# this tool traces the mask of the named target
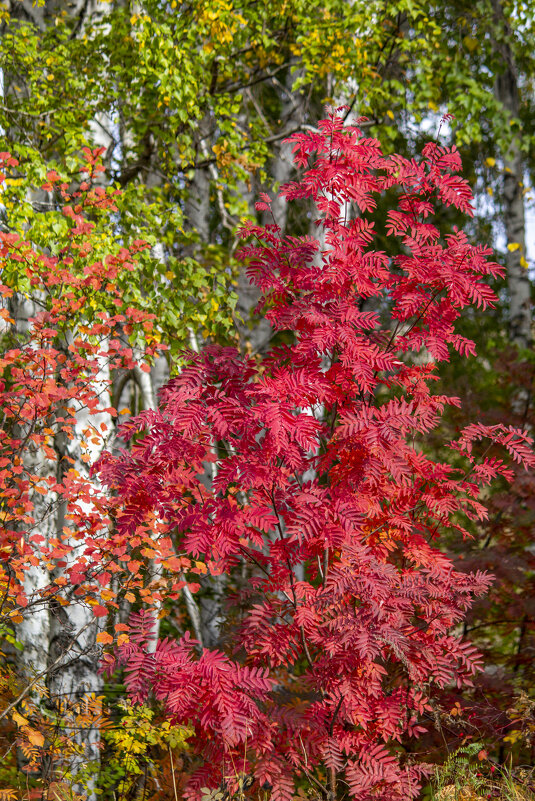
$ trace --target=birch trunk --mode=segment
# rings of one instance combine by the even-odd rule
[[[55,667],[49,671],[48,684],[51,700],[57,702],[58,707],[63,701],[71,719],[102,690],[102,680],[98,672],[100,655],[95,636],[101,627],[86,599],[74,597],[72,591],[66,594],[70,602],[68,606],[51,605],[48,650],[48,664]],[[74,460],[72,467],[81,475],[87,475],[89,465],[95,462],[104,447],[105,441],[93,442],[95,432],[112,428],[112,418],[108,411],[91,412],[80,404],[75,413],[74,437],[70,441],[62,435],[56,438],[56,449],[60,457],[59,463],[61,471],[65,455]],[[75,792],[85,792],[87,801],[96,801],[96,778],[100,755],[100,731],[96,726],[75,726],[70,733],[74,747],[67,760],[67,768],[73,778],[79,777],[74,786]],[[56,521],[58,535],[69,522],[67,515],[74,510],[98,527],[99,512],[90,501],[78,499],[75,510],[64,504],[59,505]],[[102,357],[99,373],[92,388],[103,409],[111,405],[109,389],[110,381],[109,363]],[[66,559],[66,566],[56,571],[59,576],[79,557],[79,541],[74,539],[70,543],[73,547],[72,556]],[[93,478],[91,482],[96,493],[100,493],[100,487]],[[88,463],[81,456],[89,457]]]
[[[49,622],[48,603],[40,598],[42,590],[50,584],[50,574],[43,563],[39,561],[34,565],[29,565],[25,572],[23,585],[29,606],[24,610],[23,621],[17,625],[17,638],[25,646],[20,657],[27,679],[46,671],[48,656]],[[56,528],[55,519],[56,494],[44,496],[34,491],[30,496],[33,507],[32,515],[35,521],[30,532],[22,532],[22,537],[29,533],[42,535],[44,545],[48,546],[50,538],[55,535]],[[16,294],[10,301],[10,315],[14,322],[15,335],[23,341],[32,335],[29,320],[36,312],[35,303]],[[57,466],[33,443],[29,442],[22,455],[24,467],[27,474],[48,477],[55,476]],[[23,440],[31,431],[21,431]]]
[[[22,621],[17,628],[17,636],[23,647],[21,661],[28,681],[37,673],[45,675],[50,695],[50,704],[60,718],[73,722],[81,700],[88,694],[98,694],[102,684],[98,671],[99,652],[96,643],[97,622],[89,606],[81,599],[74,597],[68,588],[64,594],[71,602],[66,607],[52,601],[40,601],[40,592],[70,566],[49,571],[37,554],[37,564],[28,564],[23,585],[30,602]],[[88,440],[90,457],[96,458],[98,452],[83,433],[84,429],[105,423],[111,428],[111,417],[108,413],[92,414],[85,408],[78,408],[72,444],[62,434],[55,437],[54,446],[59,458],[56,463],[36,447],[28,446],[23,456],[25,470],[43,478],[53,476],[59,484],[63,477],[62,457],[68,455],[74,459],[73,467],[81,474],[87,473],[86,463],[82,461],[81,442]],[[62,766],[72,777],[81,776],[89,765],[93,765],[93,776],[73,784],[73,791],[84,794],[87,801],[97,801],[95,773],[99,758],[100,731],[96,728],[80,728],[79,723],[68,732],[73,747],[60,756]],[[87,19],[96,13],[102,13],[93,0],[66,5],[62,2],[48,2],[40,6],[23,0],[21,4],[13,4],[11,10],[14,17],[29,19],[41,31],[45,30],[54,14],[60,13],[63,7],[77,22],[77,33],[82,34]],[[35,523],[32,532],[42,535],[45,546],[53,537],[61,537],[69,510],[54,492],[44,496],[34,492],[33,502]],[[31,335],[27,321],[35,312],[35,302],[16,298],[12,316],[15,320],[17,332],[27,337]],[[108,147],[111,140],[106,129],[106,120],[93,120],[93,131],[96,142]],[[104,364],[94,393],[100,393],[103,406],[110,406],[107,395],[108,367]],[[79,503],[80,511],[90,516],[94,511],[90,503]],[[51,779],[59,766],[53,759],[46,767]],[[30,198],[37,210],[42,206],[40,192]]]
[[[205,576],[199,578],[202,590],[199,596],[194,597],[186,586],[183,593],[186,606],[195,636],[201,647],[211,648],[217,646],[220,642],[226,580],[226,576]],[[210,242],[211,204],[210,193],[213,188],[211,179],[217,180],[217,173],[207,167],[197,169],[189,187],[189,192],[185,207],[185,217],[189,229],[197,232],[200,241],[189,249],[189,255],[202,259],[203,245]],[[201,157],[208,159],[212,151],[213,124],[207,115],[200,122],[197,137],[197,149]],[[227,223],[227,215],[216,188],[216,200],[223,223]],[[191,330],[190,345],[193,350],[199,350],[196,332]]]
[[[509,292],[509,334],[511,342],[523,348],[529,347],[532,340],[531,286],[527,270],[520,261],[526,258],[524,187],[524,161],[520,146],[520,139],[517,135],[512,140],[507,150],[503,155],[503,218],[508,245],[517,244],[518,248],[507,252],[506,259],[508,288]],[[501,36],[496,45],[502,59],[503,71],[497,77],[495,84],[495,95],[509,115],[511,120],[519,117],[519,99],[518,76],[511,47],[505,37],[510,35],[500,0],[493,0],[494,17]]]
[[[263,352],[267,347],[272,335],[271,325],[264,319],[252,319],[252,315],[260,297],[259,289],[250,283],[244,270],[241,270],[238,279],[238,297],[237,310],[245,322],[245,325],[239,325],[240,337],[254,353]],[[284,83],[275,82],[280,93],[281,115],[279,125],[281,130],[292,130],[299,127],[304,122],[305,104],[301,95],[292,91],[292,85],[296,78],[295,73],[291,74],[288,69]],[[271,197],[273,184],[278,188],[291,180],[294,168],[291,143],[280,142],[270,165],[272,184],[269,189]],[[281,235],[285,234],[288,210],[286,200],[275,193],[273,197],[272,208],[275,221],[281,230]],[[271,215],[263,222],[272,223]],[[250,197],[251,207],[257,198]]]
[[[185,218],[189,229],[198,232],[201,245],[210,241],[210,176],[208,168],[196,168],[194,176],[189,185],[188,196],[185,205]],[[201,158],[207,158],[211,152],[211,141],[210,120],[206,115],[199,123],[196,139],[196,148]],[[199,254],[201,247],[197,246],[192,249],[194,254]]]

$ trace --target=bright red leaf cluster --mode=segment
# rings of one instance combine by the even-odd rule
[[[461,230],[442,235],[432,221],[436,204],[453,205],[471,215],[471,197],[456,150],[428,143],[419,162],[382,154],[381,147],[335,113],[319,123],[319,132],[292,135],[296,165],[304,170],[303,178],[281,190],[288,201],[306,199],[318,208],[321,238],[282,236],[277,225],[246,225],[242,235],[257,240],[243,249],[250,279],[263,291],[261,307],[282,341],[262,361],[241,356],[231,348],[207,347],[162,391],[160,409],[143,413],[123,426],[122,437],[132,438],[131,451],[101,460],[101,477],[115,492],[117,532],[128,539],[155,517],[166,527],[178,554],[205,561],[211,574],[247,575],[236,591],[235,608],[219,651],[197,654],[191,639],[159,642],[154,653],[143,636],[119,646],[116,659],[126,667],[128,688],[137,701],[154,694],[174,721],[194,726],[191,750],[201,765],[190,777],[187,793],[197,798],[202,786],[215,787],[238,770],[254,777],[257,787],[270,787],[273,800],[289,801],[301,776],[333,799],[342,786],[355,798],[389,800],[415,798],[423,768],[394,745],[421,732],[434,687],[467,684],[481,663],[476,650],[454,632],[477,595],[485,594],[491,579],[486,573],[458,573],[437,543],[443,531],[462,530],[462,520],[485,518],[479,490],[509,468],[497,457],[462,470],[425,454],[426,434],[436,427],[446,404],[459,404],[459,399],[431,394],[436,362],[447,359],[450,347],[466,355],[474,352],[473,343],[455,334],[455,323],[465,306],[487,307],[495,299],[486,279],[503,274],[486,247],[471,245]],[[527,465],[535,464],[528,439],[521,431],[475,425],[463,431],[458,442],[443,445],[470,455],[471,442],[484,435]],[[373,213],[380,195],[398,197],[385,226],[395,257],[375,249]],[[203,478],[208,464],[213,468],[210,485]],[[270,209],[269,197],[262,196],[261,208]]]

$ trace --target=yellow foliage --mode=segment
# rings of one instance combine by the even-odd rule
[[[147,706],[141,705],[132,706],[128,701],[118,705],[124,713],[118,726],[105,733],[105,739],[112,745],[114,752],[111,762],[115,766],[123,770],[128,775],[134,777],[143,773],[147,762],[151,764],[150,748],[159,747],[166,751],[187,749],[187,740],[193,733],[192,729],[181,726],[173,726],[166,720],[160,723],[154,722],[154,711]]]
[[[233,9],[233,4],[227,0],[211,0],[204,7],[199,15],[199,22],[207,27],[212,40],[224,45],[232,42],[235,33],[240,25],[247,25],[246,21],[242,15]],[[209,51],[213,49],[213,42],[208,42],[204,45],[204,49]]]
[[[522,732],[519,730],[512,730],[503,738],[504,742],[507,742],[513,745],[518,741],[522,739]]]

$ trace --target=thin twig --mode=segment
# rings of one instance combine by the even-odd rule
[[[93,622],[92,620],[86,623],[74,636],[67,647],[58,657],[54,662],[35,677],[25,689],[0,715],[0,720],[7,716],[12,709],[14,708],[26,697],[41,678],[53,670],[62,660],[80,636]]]
[[[177,792],[175,776],[174,771],[174,766],[171,746],[169,744],[168,749],[169,747],[169,752],[171,765],[171,769],[173,785],[173,789],[174,793],[175,801],[178,801],[178,796]]]

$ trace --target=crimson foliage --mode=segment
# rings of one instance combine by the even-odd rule
[[[207,347],[162,391],[159,411],[146,411],[123,426],[123,437],[134,437],[130,452],[100,461],[101,476],[116,490],[117,524],[124,535],[133,536],[155,512],[163,520],[179,554],[205,561],[210,573],[247,575],[238,593],[230,637],[222,639],[222,650],[198,652],[192,639],[158,642],[155,652],[141,632],[117,649],[117,661],[126,667],[128,691],[136,701],[153,694],[174,721],[192,724],[191,752],[203,762],[188,780],[190,796],[243,771],[278,799],[290,799],[300,776],[330,797],[405,799],[415,797],[424,767],[403,756],[400,739],[419,735],[434,687],[467,684],[481,663],[476,649],[453,631],[477,596],[486,592],[491,578],[482,572],[460,574],[437,545],[442,531],[462,528],[463,518],[482,519],[486,515],[478,494],[497,474],[509,475],[505,462],[495,456],[474,462],[471,443],[482,437],[504,445],[514,460],[534,464],[526,435],[504,426],[470,425],[455,442],[443,444],[466,455],[466,472],[425,455],[426,434],[436,427],[446,403],[459,405],[459,399],[430,393],[437,362],[447,359],[450,346],[464,354],[474,353],[474,344],[455,333],[455,322],[466,305],[488,306],[495,298],[485,279],[503,274],[486,247],[472,246],[458,229],[443,237],[431,221],[435,204],[452,205],[471,215],[471,197],[456,150],[427,144],[419,162],[382,154],[380,146],[334,113],[320,123],[318,132],[292,135],[296,166],[305,169],[301,180],[282,188],[287,201],[308,198],[318,208],[322,244],[312,237],[282,237],[278,225],[246,225],[242,235],[257,240],[243,249],[251,281],[263,291],[260,307],[286,344],[277,345],[262,361],[242,356],[230,348]],[[388,192],[398,200],[388,215],[386,231],[399,255],[393,258],[374,249],[373,213],[378,197]],[[208,488],[202,476],[208,462],[214,471]],[[269,211],[269,198],[263,194],[259,209]]]

